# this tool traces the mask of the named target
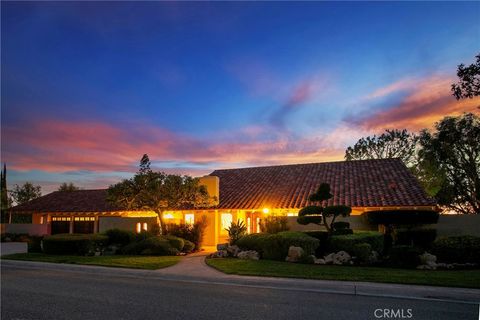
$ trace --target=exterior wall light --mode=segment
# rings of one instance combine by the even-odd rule
[[[264,214],[268,214],[270,211],[271,210],[267,208],[263,208],[263,212]]]

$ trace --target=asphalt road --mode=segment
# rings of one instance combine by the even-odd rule
[[[222,284],[209,284],[190,281],[168,280],[129,276],[112,268],[111,273],[96,273],[89,270],[83,271],[77,268],[73,270],[51,269],[47,266],[43,269],[2,265],[1,276],[1,319],[106,319],[225,319],[336,319],[456,319],[479,319],[479,305],[454,302],[420,300],[400,298],[386,298],[327,293],[322,293],[271,287],[257,287]]]

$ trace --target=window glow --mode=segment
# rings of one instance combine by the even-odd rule
[[[296,216],[299,214],[297,213],[287,213],[287,216]]]
[[[175,217],[170,213],[165,214],[163,215],[165,219],[172,219]]]
[[[136,224],[136,232],[139,233],[141,232],[141,227],[142,227],[140,222]]]
[[[256,219],[256,232],[260,232],[261,231],[260,226],[260,219],[258,216]]]
[[[233,217],[231,213],[222,213],[221,216],[221,233],[227,233],[227,231],[225,229],[229,228],[233,220]]]
[[[143,223],[143,229],[142,227],[143,231],[147,231],[148,230],[148,226],[147,223]]]
[[[194,224],[194,214],[192,213],[188,214],[185,214],[185,224],[189,224],[190,225]]]
[[[251,219],[249,216],[247,219],[247,233],[250,234],[251,232]]]

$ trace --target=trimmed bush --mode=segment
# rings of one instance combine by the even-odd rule
[[[370,257],[372,253],[372,248],[370,244],[366,243],[358,243],[353,246],[352,250],[352,254],[357,257],[357,259],[361,262],[366,263],[364,262],[369,262]]]
[[[303,232],[309,236],[310,236],[319,240],[319,245],[316,250],[314,254],[318,257],[321,257],[327,254],[330,246],[330,234],[326,231],[305,231],[307,232]]]
[[[339,229],[337,230],[333,230],[332,235],[346,235],[353,234],[353,230],[351,229]]]
[[[435,240],[437,233],[436,229],[399,229],[395,231],[395,245],[413,245],[425,249],[429,249]]]
[[[423,250],[417,247],[410,246],[404,245],[397,245],[399,246],[394,246],[390,249],[388,261],[387,261],[390,265],[395,267],[414,268],[420,264],[420,260],[419,255],[423,253]]]
[[[135,241],[140,241],[145,240],[151,237],[152,237],[156,236],[152,233],[151,232],[142,230],[140,233],[135,233]]]
[[[237,245],[242,249],[247,250],[254,250],[260,253],[264,259],[283,261],[288,254],[288,250],[290,246],[295,246],[302,247],[306,255],[314,255],[316,249],[319,245],[319,240],[300,232],[285,231],[274,234],[261,233],[259,234],[251,234],[241,238],[237,241]]]
[[[371,231],[373,232],[361,232],[355,233],[348,235],[333,235],[330,239],[330,248],[329,248],[331,252],[337,252],[342,250],[347,252],[353,255],[353,248],[356,244],[361,243],[369,243],[372,249],[378,252],[382,252],[383,246],[383,240],[384,238],[382,233]]]
[[[131,243],[126,246],[122,249],[122,253],[132,255],[162,255],[160,256],[169,255],[175,255],[179,253],[178,249],[173,247],[168,239],[160,236],[154,236],[135,242]]]
[[[105,234],[108,238],[108,243],[109,245],[114,244],[122,246],[124,246],[134,241],[136,237],[135,233],[129,231],[118,229],[110,229],[105,232]]]
[[[280,232],[287,231],[289,230],[288,223],[288,218],[285,216],[268,216],[260,220],[260,230],[267,233],[271,234],[275,234]]]
[[[193,242],[195,246],[195,249],[199,250],[201,247],[203,241],[205,230],[207,226],[207,220],[206,216],[202,216],[201,220],[196,222],[192,225],[188,224],[181,224],[179,225],[175,224],[171,224],[167,225],[167,234],[175,236]]]
[[[185,244],[185,240],[176,236],[168,235],[169,236],[165,236],[165,237],[169,242],[171,246],[179,251],[179,252],[183,250]]]
[[[470,236],[452,236],[437,239],[432,245],[432,253],[435,254],[440,262],[453,263],[480,263],[480,237]]]
[[[43,236],[30,236],[30,238],[28,242],[28,252],[31,253],[41,253],[42,251],[41,242],[42,244]]]
[[[97,234],[59,234],[57,235],[47,236],[43,238],[43,251],[47,254],[59,254],[84,255],[91,254],[98,249],[101,249],[108,241],[108,236]]]
[[[369,222],[372,224],[395,225],[404,225],[427,224],[434,224],[438,222],[439,217],[439,213],[434,211],[425,211],[403,210],[384,210],[382,211],[372,211],[365,213]]]
[[[332,225],[333,229],[336,230],[350,229],[350,224],[349,222],[337,221],[339,222],[334,222]]]
[[[184,238],[184,246],[182,251],[186,253],[188,253],[192,252],[195,248],[195,244],[192,242],[188,240],[185,240]]]

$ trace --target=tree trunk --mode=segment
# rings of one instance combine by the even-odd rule
[[[165,235],[167,230],[166,229],[165,224],[163,220],[163,210],[159,209],[155,210],[156,214],[157,213],[159,225],[160,231],[160,235]]]

